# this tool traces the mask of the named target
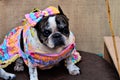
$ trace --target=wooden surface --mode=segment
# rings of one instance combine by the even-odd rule
[[[120,38],[119,37],[115,37],[117,49],[118,54],[116,55],[118,55],[118,59],[119,61],[118,61],[117,60],[115,53],[115,50],[114,49],[112,37],[104,37],[104,40],[106,48],[108,51],[108,53],[113,61],[114,64],[120,76],[120,69],[118,69],[118,66],[120,67],[120,46]],[[105,57],[107,59],[108,59],[106,55]],[[116,63],[119,62],[119,64],[118,65],[116,65],[118,64]],[[106,52],[105,55],[107,54]],[[108,55],[108,57],[109,57],[109,56]],[[110,60],[109,59],[109,61],[110,61]]]
[[[76,37],[77,49],[80,50],[95,53],[103,53],[104,51],[103,42],[104,44],[103,38],[104,36],[108,36],[112,35],[110,33],[106,9],[105,0],[34,0],[36,1],[30,0],[0,0],[0,43],[2,43],[5,35],[6,34],[13,28],[19,26],[21,21],[24,17],[25,14],[29,12],[34,8],[36,7],[42,9],[52,5],[57,7],[59,5],[61,6],[65,14],[69,17],[70,25],[71,30],[72,30]],[[120,35],[120,0],[110,0],[111,13],[113,21],[113,25],[115,30],[115,34],[118,35]]]

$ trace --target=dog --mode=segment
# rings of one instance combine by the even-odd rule
[[[60,7],[58,7],[58,9],[60,13],[58,14],[52,15],[45,17],[32,28],[32,30],[33,30],[35,34],[34,34],[35,36],[31,38],[31,36],[27,37],[33,42],[31,42],[33,46],[37,49],[37,48],[40,49],[40,48],[44,50],[43,51],[51,53],[55,53],[59,52],[71,43],[72,43],[72,37],[72,33],[69,28],[69,20],[66,15],[65,15]],[[71,61],[72,55],[70,56],[66,59],[66,66],[69,72],[69,74],[74,75],[80,74],[80,68],[78,67]],[[28,63],[29,70],[30,80],[38,80],[37,73],[37,67],[34,67],[30,61]],[[16,66],[18,65],[16,62],[15,70],[20,71],[22,69],[23,71],[23,67],[21,63],[21,68],[20,66]],[[18,62],[21,61],[19,62],[23,61],[19,59]]]
[[[19,56],[16,61],[15,64],[14,70],[17,71],[23,71],[24,69],[23,63],[25,62],[27,65],[29,70],[30,80],[38,80],[37,69],[38,66],[41,69],[49,69],[59,63],[60,61],[65,59],[66,67],[67,68],[70,75],[76,75],[80,74],[80,68],[75,65],[75,63],[81,60],[81,56],[80,55],[75,49],[75,44],[73,44],[73,43],[75,39],[73,34],[69,28],[69,20],[66,15],[65,15],[59,5],[58,8],[59,9],[52,9],[58,12],[54,14],[50,12],[49,12],[51,9],[47,9],[49,13],[44,12],[40,14],[44,14],[43,15],[41,19],[41,17],[34,21],[37,21],[37,23],[33,25],[34,24],[25,24],[33,27],[28,27],[24,30],[21,30],[22,29],[24,29],[20,27],[16,29],[21,31],[20,35],[20,41],[16,41],[19,42],[21,50]],[[72,59],[77,55],[78,57],[77,61],[73,60],[72,62]],[[26,34],[25,33],[26,29],[27,29],[30,28]],[[30,49],[27,48],[30,47],[32,46],[32,48]],[[25,44],[27,43],[30,43],[30,45]],[[34,56],[36,56],[36,57],[34,61]],[[36,59],[40,59],[39,61],[37,60]],[[40,15],[39,14],[35,14],[38,15]],[[41,60],[42,58],[43,60],[43,61]],[[29,18],[28,21],[30,20]],[[39,53],[40,50],[40,55]],[[35,18],[34,16],[33,18]],[[32,23],[34,23],[33,21]],[[29,35],[28,33],[29,31]],[[36,61],[36,65],[35,63]],[[33,17],[33,14],[32,15]],[[49,14],[51,15],[48,15]],[[28,53],[30,54],[27,54]],[[39,56],[41,57],[38,57]],[[53,57],[55,58],[52,58]],[[56,60],[53,60],[54,59]]]

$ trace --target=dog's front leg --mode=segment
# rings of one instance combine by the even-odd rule
[[[69,72],[69,74],[74,75],[80,74],[80,68],[75,65],[72,61],[72,55],[66,59],[66,66]]]
[[[29,59],[28,62],[28,66],[29,70],[30,80],[38,80],[37,69],[37,67],[33,66],[33,65],[30,61]]]
[[[5,70],[1,68],[0,71],[0,77],[5,79],[6,80],[12,80],[17,76],[15,74],[9,73],[5,71]]]

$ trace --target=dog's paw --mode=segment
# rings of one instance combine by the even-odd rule
[[[17,77],[16,76],[15,74],[7,73],[8,74],[4,76],[4,80],[13,80]]]
[[[22,65],[15,65],[14,68],[15,71],[24,71],[24,66]]]
[[[68,68],[69,74],[73,75],[77,75],[80,74],[80,68],[75,65],[72,65],[68,66]]]
[[[33,73],[30,77],[30,80],[38,80],[38,77],[35,75]]]
[[[38,78],[30,78],[30,80],[38,80]]]

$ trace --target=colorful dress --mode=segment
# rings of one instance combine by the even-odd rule
[[[27,40],[28,35],[32,34],[31,33],[31,28],[35,26],[37,22],[41,20],[44,17],[42,16],[47,16],[55,14],[58,14],[59,12],[57,8],[51,6],[46,9],[42,11],[31,13],[25,15],[26,21],[27,21],[25,25],[17,27],[11,30],[12,31],[8,33],[5,37],[3,42],[0,46],[0,68],[4,68],[6,67],[13,62],[18,58],[22,57],[26,65],[28,65],[28,58],[34,66],[37,66],[42,69],[46,69],[50,68],[54,65],[58,63],[62,60],[68,57],[72,54],[73,55],[72,60],[75,63],[79,62],[80,58],[80,56],[78,52],[76,51],[75,46],[75,39],[73,36],[73,42],[70,44],[68,46],[58,53],[43,53],[43,51],[38,50],[40,51],[35,52],[35,50],[32,50],[33,48],[29,40],[28,38]],[[20,43],[21,35],[23,32],[24,53],[22,50],[20,46]]]

